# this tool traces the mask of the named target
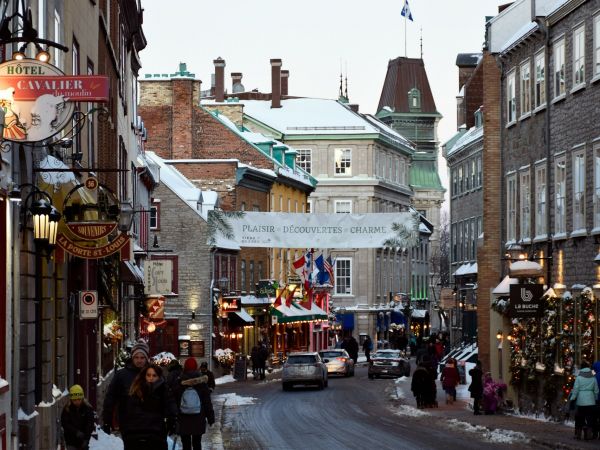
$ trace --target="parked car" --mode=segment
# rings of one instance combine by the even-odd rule
[[[389,376],[391,377],[410,376],[411,369],[409,360],[401,354],[400,350],[384,349],[386,350],[379,350],[372,354],[368,369],[368,378],[373,379],[374,377]]]
[[[290,390],[295,384],[316,385],[321,389],[328,386],[328,371],[318,352],[296,352],[289,354],[286,361],[283,366],[282,375],[282,387],[285,391]]]
[[[344,349],[331,349],[329,350],[325,350],[319,351],[319,355],[327,367],[328,374],[333,375],[354,376],[355,368],[355,362]]]

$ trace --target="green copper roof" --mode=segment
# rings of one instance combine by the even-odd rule
[[[413,188],[420,189],[430,189],[442,191],[446,189],[443,187],[437,171],[437,161],[422,161],[413,160],[410,172],[410,183]]]

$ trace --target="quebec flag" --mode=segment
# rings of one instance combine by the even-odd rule
[[[408,0],[405,0],[405,3],[401,13],[401,15],[407,18],[412,21],[413,21],[413,19],[408,2]]]

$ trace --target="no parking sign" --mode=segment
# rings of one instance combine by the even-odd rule
[[[80,319],[97,319],[98,315],[98,308],[97,291],[80,291],[80,302],[79,315]]]

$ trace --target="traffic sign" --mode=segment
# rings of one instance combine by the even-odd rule
[[[79,316],[80,319],[98,319],[98,300],[97,291],[80,291],[80,295]]]

